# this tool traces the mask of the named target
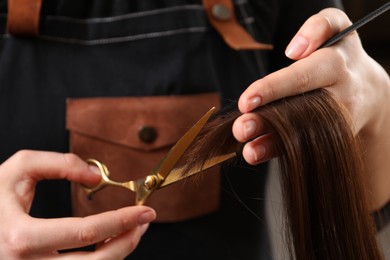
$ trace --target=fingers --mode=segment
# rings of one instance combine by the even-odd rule
[[[267,134],[267,130],[264,125],[259,116],[254,113],[248,113],[244,114],[235,121],[233,125],[233,134],[238,141],[243,142],[253,139],[253,140],[245,144],[243,149],[242,154],[244,158],[248,163],[253,165],[269,160],[275,156],[273,147],[272,142],[272,136],[269,134]]]
[[[0,191],[3,201],[7,201],[6,206],[9,213],[13,208],[24,213],[28,211],[34,194],[36,182],[43,179],[67,179],[71,181],[78,182],[88,185],[96,185],[100,180],[100,175],[96,174],[96,170],[78,157],[72,154],[66,154],[51,152],[31,151],[25,150],[18,152],[0,165],[0,182],[2,185]]]
[[[254,113],[246,113],[248,114],[244,114],[238,118],[237,119],[234,123],[232,128],[234,137],[240,142],[245,142],[255,137],[265,133],[266,131],[262,122],[258,116]]]
[[[44,179],[65,179],[86,184],[95,184],[101,179],[95,168],[91,166],[74,154],[67,154],[52,152],[33,151],[23,150],[25,151],[20,151],[7,160],[1,167],[6,171],[12,172],[11,176],[12,176],[14,180],[18,180],[23,177],[27,176],[36,181]]]
[[[135,250],[142,236],[146,231],[149,225],[150,224],[145,224],[138,227],[120,236],[110,240],[110,241],[97,249],[93,254],[95,255],[99,255],[99,258],[104,259],[124,259],[128,255]]]
[[[245,115],[258,107],[282,98],[303,93],[319,88],[326,88],[346,100],[350,100],[350,94],[356,96],[356,90],[350,87],[354,81],[354,75],[351,71],[351,67],[354,63],[354,57],[358,56],[362,49],[356,33],[352,33],[332,48],[325,48],[317,50],[325,41],[351,24],[346,14],[337,9],[329,8],[324,10],[308,19],[292,40],[286,50],[287,56],[298,61],[289,66],[269,75],[251,84],[244,92],[239,99],[238,106],[243,115],[237,119],[233,127],[233,133],[237,140],[244,142],[260,136],[245,145],[243,152],[244,157],[248,163],[253,164],[264,161],[274,156],[272,147],[271,136],[262,136],[266,132],[261,123],[261,119]],[[342,88],[337,86],[347,86]]]
[[[239,109],[244,114],[236,120],[233,126],[233,134],[238,141],[245,142],[266,132],[260,118],[253,115],[251,111],[260,106],[282,98],[299,94],[322,87],[329,87],[342,82],[348,73],[345,64],[344,56],[340,53],[329,55],[330,49],[324,49],[312,54],[309,58],[300,60],[296,62],[288,67],[271,74],[251,84],[241,96],[238,103]],[[256,164],[267,160],[275,156],[270,137],[262,136],[245,145],[243,151],[243,155],[246,161],[251,164]],[[323,62],[325,58],[328,62]]]
[[[334,35],[350,25],[351,23],[349,19],[345,13],[340,10],[333,8],[329,8],[323,10],[317,14],[309,18],[304,24],[293,38],[290,43],[287,47],[285,52],[286,56],[292,59],[297,60],[308,56],[321,46],[324,42]]]
[[[129,232],[133,235],[128,234],[125,236],[134,236],[133,241],[126,245],[122,244],[125,242],[114,242],[121,248],[125,247],[134,248],[142,234],[142,230],[146,228],[144,225],[149,223],[155,219],[156,215],[154,211],[150,208],[142,206],[133,206],[124,208],[114,211],[105,212],[100,214],[81,218],[47,219],[33,219],[28,230],[20,240],[24,241],[29,251],[34,252],[47,252],[64,249],[77,248],[91,245]],[[117,240],[113,239],[106,243],[108,244]],[[138,232],[133,230],[139,229]]]
[[[254,165],[267,161],[271,159],[276,156],[275,153],[272,140],[272,135],[268,134],[264,134],[266,135],[262,135],[247,143],[245,145],[243,149],[242,154],[244,158],[249,164]]]
[[[340,53],[333,53],[330,56],[330,51],[326,49],[323,49],[310,56],[310,59],[306,59],[300,60],[287,67],[269,75],[260,80],[256,81],[249,86],[241,96],[238,103],[239,108],[241,112],[246,113],[251,111],[257,107],[282,98],[285,97],[303,93],[321,87],[328,87],[333,85],[342,78],[341,74],[347,74],[345,64],[344,56]]]
[[[121,235],[111,239],[93,252],[87,252],[83,251],[68,253],[63,253],[59,255],[53,255],[45,259],[62,260],[71,260],[98,259],[104,259],[111,260],[123,259],[127,256],[134,251],[140,240],[142,236],[146,231],[149,225],[150,224],[144,224],[133,229]]]
[[[240,111],[244,113],[248,112],[259,106],[281,98],[298,94],[318,88],[331,86],[344,80],[350,75],[348,68],[353,64],[354,56],[359,56],[362,52],[359,39],[355,32],[345,38],[338,45],[339,48],[326,48],[316,51],[318,47],[332,36],[346,27],[351,24],[345,13],[337,9],[332,8],[328,8],[309,18],[301,28],[286,49],[286,54],[291,58],[299,60],[288,67],[269,75],[264,78],[253,83],[249,87],[241,96],[238,103]]]
[[[105,246],[98,253],[118,250],[117,255],[124,256],[134,249],[145,229],[144,225],[155,219],[155,213],[152,209],[145,207],[129,207],[118,210],[82,218],[40,219],[32,218],[26,214],[32,199],[36,181],[43,179],[63,178],[84,183],[89,183],[100,180],[100,176],[93,172],[89,165],[75,155],[49,152],[21,151],[10,158],[0,166],[0,179],[2,186],[0,193],[2,201],[1,205],[7,205],[7,208],[2,210],[2,217],[3,221],[0,251],[2,255],[9,255],[13,259],[45,256],[50,258],[58,256],[52,253],[62,249],[82,247],[102,241],[106,241]],[[98,257],[102,259],[109,259],[105,257]]]

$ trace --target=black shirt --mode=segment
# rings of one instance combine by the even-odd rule
[[[0,69],[0,163],[20,149],[46,150],[68,152],[68,133],[65,128],[65,98],[71,97],[153,96],[158,95],[179,95],[220,91],[223,105],[235,104],[241,94],[249,84],[267,74],[290,63],[284,56],[284,50],[289,40],[308,17],[323,8],[334,5],[338,1],[240,0],[235,1],[235,12],[240,23],[259,41],[274,44],[274,51],[236,51],[229,48],[208,22],[200,0],[116,1],[91,1],[69,0],[65,1],[43,1],[40,35],[35,38],[9,36],[5,33],[6,5],[2,0],[0,6]],[[136,250],[129,259],[245,259],[271,259],[271,253],[264,215],[264,192],[266,180],[266,165],[250,167],[242,162],[238,166],[225,169],[221,186],[222,200],[221,210],[217,213],[180,223],[152,224]],[[38,217],[53,217],[70,216],[69,184],[65,181],[44,181],[39,183],[30,215]]]

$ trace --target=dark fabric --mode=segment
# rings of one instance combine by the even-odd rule
[[[236,11],[239,21],[260,41],[274,44],[276,48],[273,52],[259,51],[234,51],[228,48],[207,21],[200,0],[112,1],[44,0],[39,38],[13,37],[5,33],[6,7],[5,1],[0,1],[0,31],[3,35],[0,44],[0,163],[20,149],[33,149],[66,152],[68,148],[68,135],[65,129],[65,98],[70,97],[89,97],[175,95],[221,91],[223,105],[235,105],[241,93],[250,83],[290,62],[282,55],[287,43],[305,19],[322,8],[332,5],[335,1],[284,1],[280,0],[236,1]],[[153,224],[130,259],[217,259],[270,259],[271,255],[264,217],[264,185],[266,181],[266,164],[251,168],[241,160],[236,166],[224,169],[222,185],[222,209],[215,214],[185,222],[166,224]],[[44,181],[39,184],[31,212],[32,216],[43,217],[71,216],[68,182],[61,181]]]

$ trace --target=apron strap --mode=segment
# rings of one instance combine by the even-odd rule
[[[38,35],[39,29],[39,20],[42,0],[8,0],[7,30],[10,34],[14,35],[25,36],[34,36]]]
[[[232,0],[202,0],[210,23],[218,32],[220,34],[227,45],[236,50],[244,50],[255,49],[269,50],[273,48],[273,46],[269,44],[259,43],[239,24],[234,13],[234,8]],[[42,4],[42,0],[8,0],[7,30],[11,34],[25,36],[36,36],[39,32],[39,22],[40,12]]]
[[[269,44],[260,43],[255,40],[238,22],[234,13],[234,8],[232,0],[203,0],[203,6],[206,11],[208,19],[211,24],[217,31],[220,34],[227,45],[236,50],[269,50],[273,48],[273,46]]]

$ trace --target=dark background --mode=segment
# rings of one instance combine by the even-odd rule
[[[360,36],[364,47],[367,52],[380,63],[384,66],[388,73],[390,73],[390,10],[381,16],[372,21],[358,30]],[[389,0],[343,0],[346,12],[352,21],[353,23],[364,16],[387,2]]]

